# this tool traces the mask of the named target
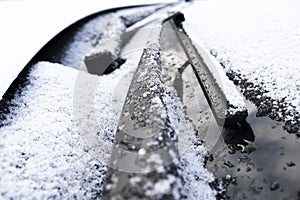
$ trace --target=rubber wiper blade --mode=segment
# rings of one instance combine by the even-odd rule
[[[248,112],[245,105],[243,101],[242,103],[244,105],[235,105],[235,102],[230,99],[232,98],[224,93],[224,88],[227,85],[223,86],[218,81],[206,63],[191,39],[190,39],[183,26],[182,23],[185,19],[182,13],[178,12],[168,18],[164,20],[164,24],[173,29],[177,36],[179,42],[182,46],[184,50],[189,62],[191,65],[201,87],[210,106],[218,124],[222,125],[226,125],[235,124],[239,122],[244,121],[248,115]],[[226,76],[225,71],[219,72],[217,73],[224,73],[223,77]],[[229,88],[232,90],[237,90],[234,86]],[[239,95],[239,91],[231,91],[234,92]]]
[[[158,48],[145,48],[129,89],[119,122],[112,151],[111,158],[108,166],[107,179],[103,194],[105,199],[112,199],[120,197],[123,199],[151,199],[156,197],[154,186],[162,180],[170,181],[170,190],[164,192],[159,194],[161,199],[168,198],[174,199],[174,194],[179,194],[182,181],[177,169],[177,163],[173,161],[178,158],[177,141],[177,137],[169,119],[164,98],[166,91],[161,72],[160,51]]]

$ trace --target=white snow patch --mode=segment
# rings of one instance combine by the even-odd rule
[[[168,175],[167,178],[159,181],[154,185],[152,190],[147,190],[146,193],[147,196],[154,197],[157,199],[161,199],[163,195],[163,194],[167,194],[171,189],[171,185],[174,184],[176,184],[176,180],[177,178],[172,175]],[[178,197],[178,198],[175,199],[179,199],[179,194],[178,195],[174,195],[174,197]]]
[[[61,65],[44,62],[39,62],[30,73],[30,84],[24,88],[22,95],[13,102],[17,106],[12,112],[9,118],[10,123],[0,128],[0,177],[0,192],[4,198],[67,198],[94,198],[101,194],[103,181],[105,177],[106,165],[110,155],[112,140],[124,99],[126,95],[120,95],[115,98],[115,90],[126,74],[130,74],[132,65],[128,64],[110,75],[101,77],[90,75]],[[85,90],[90,91],[81,95],[75,92]],[[79,81],[83,76],[85,85]],[[90,86],[96,86],[95,90],[90,90]],[[89,139],[94,139],[92,143],[88,143]],[[82,103],[76,106],[78,102]]]
[[[167,86],[167,90],[170,95],[166,95],[166,103],[170,119],[172,126],[176,132],[179,142],[178,141],[179,156],[179,165],[184,184],[183,187],[183,194],[187,196],[187,199],[195,200],[199,199],[203,199],[207,200],[211,199],[215,199],[216,192],[208,184],[214,180],[213,174],[208,171],[204,166],[204,158],[208,153],[204,145],[200,143],[200,138],[197,137],[194,126],[190,121],[188,121],[185,115],[183,105],[179,99],[176,95],[175,87],[174,89],[173,86]]]
[[[74,40],[73,42],[69,44],[67,49],[64,53],[64,56],[62,60],[62,64],[83,71],[87,71],[83,61],[85,56],[87,52],[91,51],[96,44],[101,40],[101,36],[104,30],[106,30],[108,26],[108,24],[110,20],[114,15],[115,14],[106,14],[98,17],[90,21],[83,26],[75,35]]]
[[[108,52],[112,54],[114,56],[114,60],[116,58],[120,52],[121,36],[123,32],[124,32],[126,28],[124,23],[122,19],[118,16],[112,16],[106,28],[100,41],[95,48],[90,51],[86,56],[89,57],[94,56],[99,53],[104,53]]]

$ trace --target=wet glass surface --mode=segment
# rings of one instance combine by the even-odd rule
[[[235,179],[228,187],[227,195],[233,199],[299,199],[300,185],[299,186],[300,174],[300,159],[299,155],[300,149],[300,142],[296,135],[290,134],[283,130],[283,124],[272,120],[267,117],[256,117],[256,108],[251,102],[247,102],[249,114],[247,121],[255,137],[255,141],[249,144],[255,147],[255,150],[251,152],[241,152],[241,150],[231,150],[225,142],[219,142],[211,152],[214,158],[212,161],[208,161],[206,166],[210,171],[214,173],[217,178],[228,177],[230,176]],[[247,129],[242,129],[235,133],[237,137],[244,134]]]

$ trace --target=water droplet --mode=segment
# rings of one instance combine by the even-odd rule
[[[225,165],[230,168],[234,167],[234,165],[229,161],[227,161],[223,163]]]
[[[273,191],[279,189],[280,185],[278,182],[272,182],[270,186],[270,190]]]
[[[296,165],[294,162],[291,161],[287,163],[288,168],[289,167],[292,167]]]
[[[146,153],[146,149],[142,148],[140,150],[139,148],[138,154],[141,155],[145,155]]]

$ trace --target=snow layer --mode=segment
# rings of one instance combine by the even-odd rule
[[[126,28],[124,23],[122,19],[118,16],[113,16],[110,20],[107,27],[106,28],[100,41],[95,48],[86,55],[88,57],[96,56],[95,55],[100,53],[101,54],[108,52],[112,54],[115,60],[117,58],[120,52],[121,36],[123,32],[124,32]]]
[[[207,150],[199,137],[196,136],[197,134],[195,127],[191,121],[186,117],[184,107],[182,103],[177,95],[174,87],[170,85],[166,87],[167,94],[165,102],[167,105],[167,109],[169,114],[171,125],[173,126],[179,140],[178,144],[179,152],[179,166],[183,180],[183,186],[182,191],[184,199],[195,200],[199,199],[208,200],[215,199],[216,192],[210,187],[209,183],[214,180],[214,176],[204,167],[205,156],[207,156]]]
[[[7,125],[0,128],[0,194],[4,199],[14,198],[18,199],[23,198],[60,198],[65,199],[80,198],[91,198],[100,197],[105,176],[106,169],[105,165],[109,158],[114,132],[123,103],[125,95],[113,99],[115,89],[125,74],[129,73],[131,67],[125,66],[112,74],[100,78],[61,65],[41,62],[35,66],[30,74],[30,83],[23,91],[21,96],[13,101],[17,107],[12,112]],[[87,91],[82,94],[77,94],[76,91]],[[98,146],[97,152],[93,149]]]
[[[82,71],[87,71],[83,61],[86,54],[94,48],[101,39],[103,32],[107,29],[109,21],[115,15],[110,13],[108,14],[102,15],[93,19],[87,23],[77,32],[76,33],[74,37],[74,41],[68,45],[68,46],[64,53],[64,56],[61,61],[63,65],[72,67],[73,68],[78,69]]]
[[[203,42],[205,46],[217,59],[224,66],[224,70],[229,74],[233,75],[233,79],[242,85],[246,83],[252,83],[251,89],[245,87],[245,91],[249,90],[254,91],[260,105],[270,103],[270,98],[273,101],[270,109],[276,112],[277,119],[282,119],[286,121],[292,120],[292,123],[297,123],[296,121],[300,111],[300,47],[300,12],[300,2],[296,0],[291,0],[287,1],[281,0],[248,0],[244,1],[232,0],[219,1],[218,0],[195,2],[188,8],[184,12],[186,19],[184,26],[189,32],[195,42]],[[281,108],[277,109],[277,102],[283,102]]]
[[[126,23],[131,24],[135,23],[140,20],[144,17],[150,14],[163,5],[158,5],[160,6],[156,6],[137,8],[133,8],[119,11],[115,13],[111,13],[100,16],[92,20],[84,25],[76,34],[73,42],[69,44],[69,46],[65,52],[64,58],[62,60],[62,65],[70,66],[83,71],[86,71],[86,68],[84,64],[84,60],[85,56],[90,57],[109,52],[114,59],[118,57],[121,50],[121,34],[125,31],[126,27]]]

